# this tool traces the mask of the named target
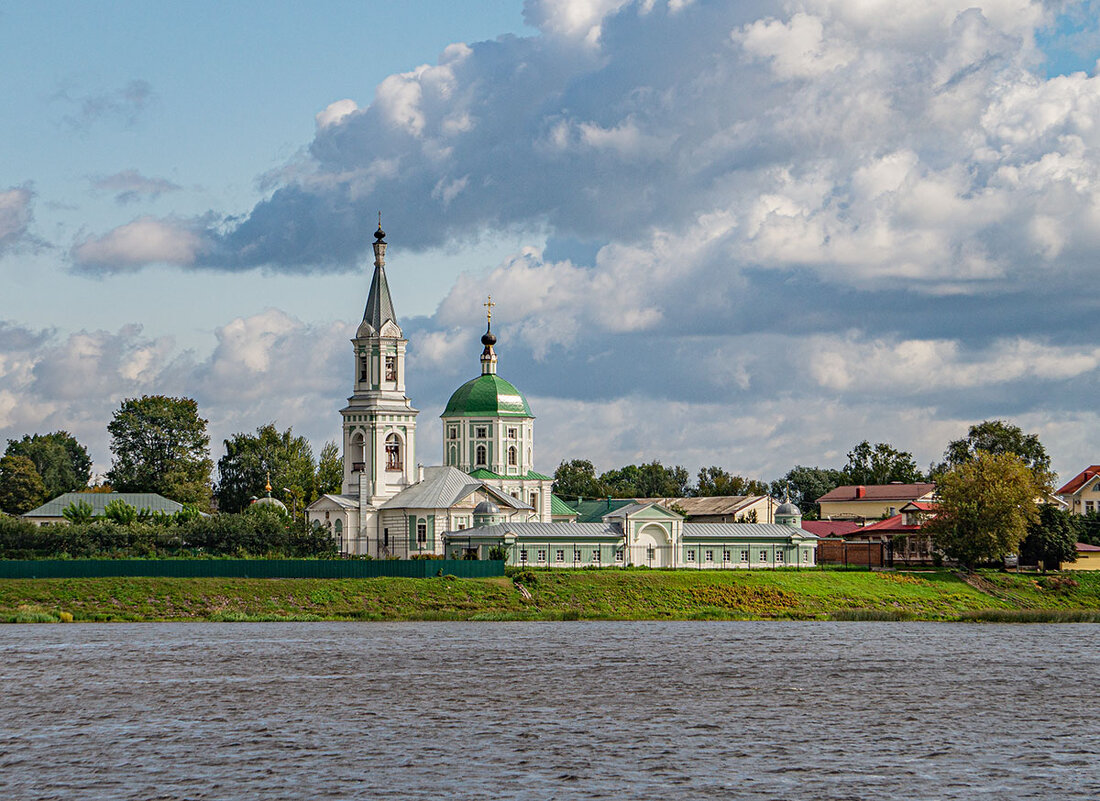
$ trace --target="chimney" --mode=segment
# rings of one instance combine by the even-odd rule
[[[866,488],[862,485],[855,487],[855,496],[857,499],[865,497]]]
[[[423,464],[418,463],[417,468],[418,482],[422,482],[424,479],[424,468]]]

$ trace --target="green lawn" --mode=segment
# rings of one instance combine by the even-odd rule
[[[983,572],[975,589],[948,571],[881,573],[834,571],[733,571],[579,570],[535,572],[521,579],[532,597],[525,600],[510,579],[399,578],[341,579],[112,578],[0,580],[0,622],[46,622],[71,617],[77,621],[218,620],[422,620],[583,619],[881,619],[900,618],[934,620],[984,619],[1043,619],[1043,610],[1064,613],[1060,619],[1088,619],[1091,613],[1100,613],[1100,575],[1080,573],[1056,577]]]

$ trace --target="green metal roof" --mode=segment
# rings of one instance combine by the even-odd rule
[[[551,494],[551,512],[552,516],[576,516],[578,511],[556,495]]]
[[[154,493],[91,493],[69,492],[57,497],[37,508],[25,513],[24,517],[63,517],[62,511],[72,504],[84,501],[92,507],[94,516],[102,516],[105,506],[113,500],[121,500],[138,510],[147,509],[152,512],[176,513],[183,508],[182,504]]]
[[[552,477],[537,472],[532,470],[524,474],[510,475],[503,475],[481,468],[468,473],[471,477],[483,480],[494,479],[517,480],[552,480]]]
[[[637,503],[636,499],[628,498],[626,499],[613,499],[581,500],[574,502],[567,502],[577,512],[577,523],[593,523],[600,522],[604,515],[623,507]]]
[[[484,374],[465,383],[453,393],[441,417],[515,417],[534,418],[526,398],[511,383],[494,374]]]

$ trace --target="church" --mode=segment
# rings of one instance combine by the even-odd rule
[[[405,390],[407,342],[399,325],[385,275],[386,235],[380,223],[373,242],[374,268],[363,318],[351,342],[353,353],[352,393],[342,411],[343,482],[340,494],[324,494],[306,509],[310,522],[331,532],[341,554],[379,558],[438,556],[485,559],[502,547],[510,564],[552,567],[633,565],[710,568],[813,566],[817,537],[801,529],[799,510],[788,502],[775,509],[775,523],[691,523],[675,511],[653,502],[617,505],[596,522],[576,522],[576,511],[551,493],[553,478],[534,470],[534,416],[525,395],[497,373],[496,337],[491,330],[493,304],[489,299],[486,332],[481,338],[480,373],[454,391],[442,413],[443,465],[424,467],[416,461],[417,412]]]

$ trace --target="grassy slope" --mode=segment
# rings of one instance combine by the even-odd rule
[[[821,618],[873,610],[876,614],[937,620],[971,617],[988,610],[1100,610],[1100,575],[1074,574],[1077,588],[1047,588],[1035,577],[992,573],[983,575],[988,593],[970,586],[947,572],[913,573],[874,573],[818,571],[542,571],[527,585],[534,598],[525,601],[509,579],[233,579],[119,578],[0,580],[0,621],[44,622],[72,615],[75,620],[299,620],[531,619],[594,618],[624,619]]]

